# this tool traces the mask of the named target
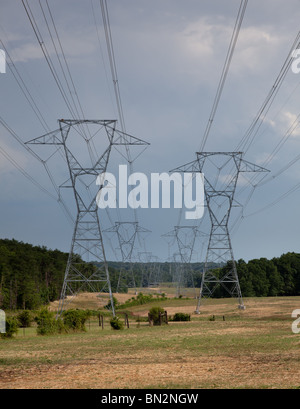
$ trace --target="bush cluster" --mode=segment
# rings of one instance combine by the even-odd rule
[[[50,311],[46,308],[43,308],[36,317],[35,320],[37,323],[37,331],[38,335],[52,335],[65,332],[66,333],[70,332],[70,330],[75,331],[86,331],[85,323],[88,318],[90,314],[89,311],[79,310],[68,310],[63,313],[62,318],[56,318],[54,313]]]
[[[19,325],[18,322],[17,318],[13,317],[7,317],[6,320],[6,331],[5,333],[1,333],[1,338],[7,339],[8,338],[12,338],[16,333],[17,335]]]
[[[146,295],[140,292],[136,297],[133,297],[128,300],[124,303],[118,305],[118,309],[124,309],[129,307],[147,304],[147,303],[152,302],[159,301],[157,300],[163,301],[167,299],[166,295],[164,293],[160,294],[157,294],[155,298],[152,294],[150,294]]]
[[[64,325],[67,330],[80,331],[86,331],[86,329],[85,324],[90,315],[90,311],[80,310],[76,310],[72,309],[74,310],[68,310],[64,312],[63,317],[63,321]]]
[[[160,320],[160,314],[163,314],[165,312],[163,308],[159,307],[152,307],[149,312],[149,316],[150,316],[153,323],[153,325],[160,325],[161,321]]]
[[[113,329],[116,330],[122,330],[124,329],[124,325],[122,321],[121,321],[119,317],[116,316],[114,317],[110,320],[110,324]]]
[[[38,314],[35,318],[35,320],[37,324],[37,334],[40,335],[52,335],[63,332],[64,331],[64,327],[63,322],[60,318],[56,319],[55,314],[47,309],[48,308],[43,308]]]
[[[190,314],[182,313],[178,312],[180,313],[175,313],[174,316],[169,318],[170,321],[190,321],[191,319],[191,318]]]

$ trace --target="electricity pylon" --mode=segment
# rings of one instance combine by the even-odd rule
[[[113,316],[115,314],[110,277],[103,242],[98,213],[97,198],[101,194],[110,157],[112,146],[145,145],[149,144],[137,138],[116,130],[116,120],[63,120],[59,121],[59,129],[27,142],[33,145],[54,145],[56,150],[62,147],[69,173],[69,179],[60,187],[73,190],[76,207],[76,216],[74,230],[60,298],[57,316],[61,315],[67,304],[81,291],[89,289],[95,292],[108,292]]]
[[[205,262],[204,269],[202,276],[200,292],[196,309],[196,313],[199,313],[201,304],[202,297],[208,297],[212,296],[216,289],[221,286],[233,297],[237,297],[239,302],[239,309],[245,309],[239,282],[236,265],[234,258],[228,225],[233,205],[239,205],[235,200],[235,194],[239,177],[241,173],[254,172],[269,172],[261,167],[244,160],[242,152],[202,152],[197,154],[196,160],[176,169],[175,171],[188,172],[199,172],[204,174],[205,192],[206,205],[209,213],[211,224],[211,228]],[[217,175],[212,171],[212,167],[217,170]]]
[[[140,287],[145,288],[155,287],[159,286],[160,280],[160,266],[157,262],[158,258],[150,252],[138,252],[138,256],[141,272]]]
[[[172,283],[175,288],[176,286],[176,290],[175,294],[178,299],[182,294],[181,288],[183,284],[183,278],[182,280],[183,272],[183,266],[181,257],[180,253],[174,253],[172,259],[171,264],[173,268],[172,271]]]
[[[176,241],[178,248],[178,253],[175,255],[180,258],[179,265],[177,264],[174,272],[176,276],[177,288],[176,293],[178,297],[181,295],[182,288],[190,286],[195,290],[194,280],[193,273],[191,266],[191,261],[192,257],[197,236],[199,235],[198,227],[194,226],[175,226],[173,231],[163,235],[162,237],[174,237],[174,241]],[[175,282],[174,277],[173,278],[173,282]],[[174,257],[174,263],[176,260]]]
[[[112,233],[116,233],[118,238],[119,247],[121,252],[122,259],[122,263],[129,263],[129,271],[125,271],[125,266],[121,267],[119,274],[117,286],[117,292],[119,292],[121,286],[124,280],[128,281],[128,277],[130,282],[127,282],[127,285],[135,289],[135,293],[137,294],[137,288],[133,270],[132,261],[133,252],[136,241],[137,235],[140,233],[150,233],[150,230],[141,227],[138,222],[116,222],[114,226],[110,228],[105,230],[105,232]]]

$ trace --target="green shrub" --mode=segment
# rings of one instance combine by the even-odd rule
[[[65,329],[64,325],[61,319],[60,318],[56,319],[54,313],[45,308],[43,308],[36,317],[35,320],[37,323],[37,334],[40,335],[54,335],[54,334],[63,332]]]
[[[105,309],[112,310],[111,300],[109,300],[108,304],[104,306]],[[114,307],[117,308],[119,304],[118,300],[113,296],[113,299]]]
[[[181,313],[177,313],[173,316],[172,321],[190,321],[191,319],[190,314]]]
[[[156,295],[155,299],[152,294],[144,295],[144,294],[140,292],[136,297],[133,297],[128,300],[123,304],[118,304],[117,307],[119,309],[125,309],[133,306],[142,305],[152,302],[157,302],[158,298],[160,300],[166,300],[167,298],[165,294],[165,293]]]
[[[122,321],[119,319],[121,318],[119,318],[115,316],[116,317],[114,317],[110,320],[110,324],[113,329],[116,330],[122,330],[124,329],[124,325]]]
[[[149,314],[152,320],[154,325],[159,325],[160,323],[160,314],[163,314],[165,312],[163,308],[159,307],[152,307],[149,312]]]
[[[86,331],[85,323],[89,316],[90,316],[89,311],[80,310],[76,309],[77,310],[72,309],[74,310],[68,310],[64,312],[63,317],[63,322],[66,329],[70,329],[74,331]]]
[[[27,328],[31,326],[32,318],[30,311],[26,310],[24,310],[17,315],[17,319],[21,328]]]
[[[5,333],[1,333],[1,338],[12,338],[18,331],[18,320],[14,317],[7,317],[6,320],[6,331]]]

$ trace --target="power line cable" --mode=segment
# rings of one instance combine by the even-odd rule
[[[22,0],[23,5],[26,13],[35,35],[39,44],[48,66],[56,84],[63,99],[66,104],[71,115],[74,120],[76,117],[76,112],[74,112],[63,86],[60,80],[45,43],[37,25],[36,21],[27,0]]]
[[[217,111],[220,100],[224,87],[229,70],[237,42],[241,27],[243,21],[247,6],[248,0],[242,0],[239,9],[237,18],[235,24],[229,47],[222,72],[217,91],[212,108],[208,122],[206,127],[201,145],[199,151],[203,153],[214,119],[215,115]]]
[[[256,116],[240,142],[236,148],[236,151],[242,151],[246,153],[250,148],[254,141],[254,140],[258,133],[258,131],[262,124],[273,103],[276,96],[286,77],[289,70],[294,59],[292,56],[292,51],[300,45],[300,32],[298,32],[286,59],[273,85],[263,103]],[[256,132],[254,133],[255,128]]]
[[[31,155],[43,165],[58,196],[57,196],[56,200],[57,200],[70,221],[74,222],[73,216],[67,206],[63,199],[61,199],[60,195],[59,188],[56,184],[47,164],[47,161],[43,161],[36,153],[25,144],[24,144],[22,140],[9,126],[4,120],[4,119],[0,117],[0,123],[19,144]],[[55,197],[48,191],[43,186],[42,189],[43,191],[48,193],[51,197]],[[22,174],[28,175],[24,168]],[[37,186],[41,185],[36,181],[33,183]],[[21,165],[16,166],[20,171]],[[35,180],[29,175],[28,179]],[[10,156],[7,154],[7,158]]]
[[[236,46],[241,28],[242,23],[245,15],[248,2],[248,0],[242,0],[240,4],[232,35],[226,57],[221,76],[218,86],[216,95],[213,104],[209,119],[205,130],[199,150],[201,152],[203,151],[207,142],[211,129],[218,107],[225,84],[228,74],[233,57]],[[178,219],[177,225],[180,225],[181,222],[183,209],[180,209]],[[220,173],[220,169],[216,180],[216,184]],[[204,223],[202,217],[200,224]]]
[[[300,46],[300,32],[298,32],[281,69],[274,83],[256,116],[235,150],[248,152],[258,134],[261,127],[264,122],[267,115],[290,69],[292,63],[294,59],[293,55],[293,51]],[[266,179],[266,175],[265,174],[260,182],[256,182],[259,175],[257,174],[248,180],[247,185],[240,191],[240,195],[249,185],[252,185],[252,189],[246,203],[243,206],[241,213],[236,220],[233,226],[233,228],[244,219],[244,211],[248,205],[257,187],[265,185],[279,176],[297,162],[300,158],[298,156],[291,161],[278,172],[274,175]],[[293,133],[299,124],[300,113],[296,119],[284,135],[264,162],[262,166],[267,167],[271,162]],[[292,189],[290,190],[294,191],[296,190]]]

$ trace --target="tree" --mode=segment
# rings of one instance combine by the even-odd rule
[[[255,296],[255,292],[253,286],[253,276],[251,272],[249,271],[247,263],[244,260],[240,259],[237,263],[237,271],[239,279],[242,295],[245,297],[251,297]]]
[[[268,280],[266,270],[264,269],[262,264],[263,264],[261,260],[251,260],[248,264],[248,271],[252,274],[253,278],[253,287],[255,294],[255,296],[260,297],[264,297],[268,296],[269,290],[270,285]]]
[[[17,315],[17,319],[21,328],[27,328],[31,326],[32,318],[30,311],[26,310],[24,310]]]

